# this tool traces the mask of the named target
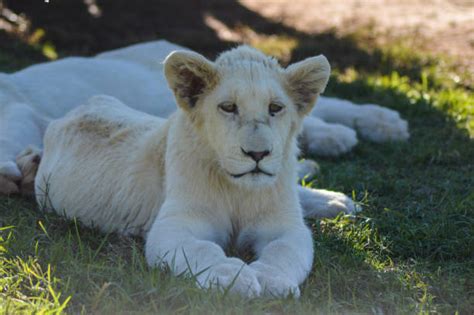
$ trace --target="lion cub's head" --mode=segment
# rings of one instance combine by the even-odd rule
[[[214,150],[221,169],[232,182],[246,187],[265,186],[274,182],[284,165],[292,162],[297,153],[296,138],[300,128],[302,118],[311,111],[319,94],[325,89],[330,73],[330,65],[324,56],[313,57],[291,65],[285,69],[280,66],[275,59],[266,56],[258,51],[246,46],[242,46],[224,53],[213,63],[197,53],[186,51],[177,51],[170,54],[165,61],[165,75],[179,105],[190,118],[196,129]]]

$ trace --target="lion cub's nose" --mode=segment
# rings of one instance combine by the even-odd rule
[[[266,156],[270,154],[271,153],[267,150],[258,152],[254,151],[248,151],[248,152],[241,148],[242,152],[246,155],[251,157],[254,161],[258,162],[264,158]]]

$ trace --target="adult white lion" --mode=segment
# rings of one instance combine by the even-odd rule
[[[104,53],[92,58],[66,58],[58,61],[36,65],[12,74],[0,74],[0,194],[9,194],[31,189],[35,166],[39,160],[39,155],[30,150],[20,152],[30,145],[41,148],[44,131],[51,120],[62,117],[68,112],[94,95],[107,94],[115,97],[138,110],[162,117],[167,117],[175,111],[176,106],[171,92],[166,85],[161,62],[171,51],[183,48],[165,41],[155,41]],[[303,121],[302,141],[309,154],[335,155],[348,151],[357,143],[355,129],[364,137],[373,141],[403,140],[408,137],[407,123],[396,112],[374,105],[366,105],[358,106],[343,100],[321,97],[317,107]]]

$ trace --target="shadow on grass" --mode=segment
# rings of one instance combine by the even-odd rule
[[[457,122],[450,116],[421,97],[416,99],[410,97],[388,82],[379,85],[360,79],[349,83],[332,81],[327,93],[352,99],[357,102],[367,102],[380,103],[397,110],[410,122],[411,139],[406,143],[382,144],[362,143],[350,154],[342,158],[321,160],[323,174],[317,183],[348,193],[354,190],[362,195],[368,191],[369,200],[364,213],[374,219],[374,226],[388,245],[392,258],[430,260],[436,265],[448,261],[469,262],[474,256],[474,195],[472,191],[474,184],[474,166],[474,142],[466,129],[459,128]],[[459,102],[463,100],[455,99],[445,101]],[[445,104],[437,104],[442,108]],[[449,104],[461,106],[465,104]]]
[[[416,58],[404,62],[399,56],[390,56],[378,49],[369,49],[360,45],[370,40],[371,30],[370,25],[361,37],[357,35],[339,36],[334,29],[318,34],[308,34],[264,17],[233,0],[189,1],[185,0],[171,1],[167,0],[155,1],[139,0],[135,1],[121,0],[86,1],[69,0],[44,2],[33,0],[18,1],[4,0],[5,6],[17,13],[24,14],[31,23],[31,28],[23,36],[30,37],[40,32],[42,41],[51,43],[61,55],[89,55],[139,42],[160,39],[165,39],[191,48],[213,58],[216,54],[237,44],[221,39],[206,21],[206,16],[210,16],[219,21],[226,27],[236,32],[246,27],[260,35],[270,36],[274,35],[283,36],[296,40],[296,45],[291,52],[291,62],[321,53],[329,57],[334,68],[341,70],[352,67],[359,71],[390,73],[395,67],[403,74],[418,80],[422,67],[432,62]],[[17,52],[24,48],[0,44],[4,50]],[[12,38],[9,43],[16,40]],[[315,18],[314,23],[319,23]]]

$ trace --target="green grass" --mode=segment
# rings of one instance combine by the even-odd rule
[[[474,146],[473,135],[474,95],[470,86],[459,81],[456,73],[446,60],[427,57],[412,50],[386,46],[369,53],[380,54],[382,62],[379,68],[373,66],[369,57],[356,68],[337,68],[326,93],[360,102],[378,103],[397,110],[410,122],[411,138],[407,143],[379,144],[361,142],[353,152],[336,159],[318,159],[322,172],[311,184],[315,187],[337,190],[350,194],[364,205],[364,210],[354,218],[342,216],[332,220],[308,221],[314,233],[315,261],[311,275],[302,287],[302,296],[300,301],[259,299],[249,301],[238,297],[196,289],[191,279],[173,277],[167,272],[148,268],[143,257],[143,240],[103,234],[52,214],[37,213],[32,202],[14,198],[0,198],[0,312],[79,313],[115,314],[124,313],[247,314],[252,313],[299,314],[358,313],[382,314],[405,313],[474,314]],[[28,61],[4,53],[0,58],[0,69],[12,70]],[[278,43],[272,42],[261,47],[279,47]]]

